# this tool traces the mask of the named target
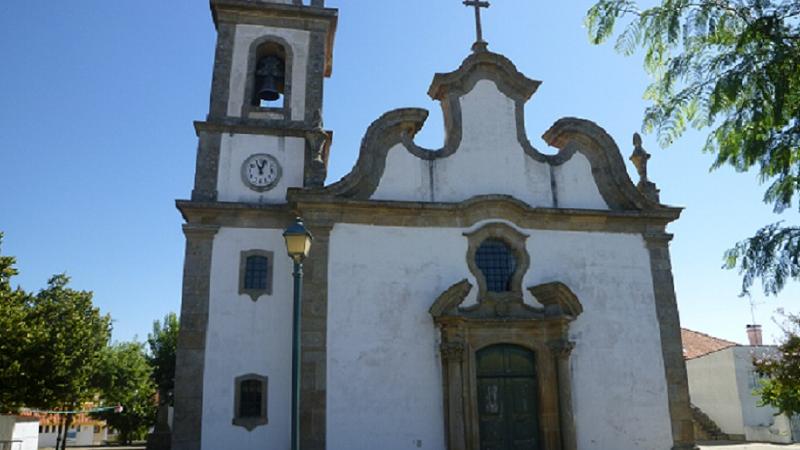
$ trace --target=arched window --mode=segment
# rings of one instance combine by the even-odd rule
[[[268,378],[266,377],[254,374],[243,375],[235,379],[235,390],[234,413],[233,424],[245,427],[249,431],[256,427],[267,423],[267,400]]]
[[[516,259],[510,248],[502,240],[496,239],[486,239],[479,246],[475,254],[475,263],[485,277],[486,283],[487,291],[492,292],[506,292],[511,290],[511,281],[516,269]]]
[[[257,49],[254,70],[252,96],[251,101],[254,106],[265,108],[281,108],[285,106],[287,71],[287,53],[283,45],[272,41],[263,42]]]

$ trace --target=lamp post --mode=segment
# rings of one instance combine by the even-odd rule
[[[293,224],[286,229],[283,234],[286,244],[288,256],[292,259],[294,266],[293,274],[294,284],[293,316],[292,375],[291,450],[299,450],[299,429],[300,423],[299,416],[300,394],[300,359],[301,337],[301,310],[303,263],[304,259],[308,256],[313,238],[311,234],[304,226],[302,219],[298,217]]]

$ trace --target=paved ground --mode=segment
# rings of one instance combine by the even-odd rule
[[[145,445],[139,446],[103,446],[81,447],[74,447],[68,445],[66,449],[73,450],[145,450]],[[53,450],[53,448],[41,448],[38,450]]]
[[[791,444],[787,445],[773,444],[749,443],[745,444],[738,443],[704,443],[699,445],[700,449],[705,450],[774,450],[778,449],[787,450],[800,450],[800,444]]]

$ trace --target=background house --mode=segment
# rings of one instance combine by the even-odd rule
[[[108,430],[105,421],[94,419],[86,414],[77,414],[67,431],[67,445],[72,446],[84,446],[99,445],[104,443],[109,439],[108,434]],[[39,422],[39,426],[38,430],[39,434],[39,448],[48,448],[55,447],[57,438],[58,424],[61,417],[54,414],[38,414]]]
[[[34,417],[14,415],[0,415],[0,450],[36,450],[38,441],[37,426],[38,428],[38,419]]]
[[[722,439],[787,443],[800,441],[800,429],[795,428],[793,433],[791,421],[786,415],[780,414],[773,407],[759,406],[759,397],[753,393],[759,384],[752,362],[754,358],[776,351],[774,346],[762,345],[760,325],[748,325],[748,334],[750,345],[742,345],[687,329],[682,330],[683,351],[686,361],[690,396],[694,413],[698,440]]]

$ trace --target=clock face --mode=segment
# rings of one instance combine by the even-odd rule
[[[255,154],[246,159],[242,167],[242,177],[245,184],[250,188],[257,191],[266,191],[272,189],[278,182],[281,176],[281,167],[278,162],[273,156],[266,154]]]

